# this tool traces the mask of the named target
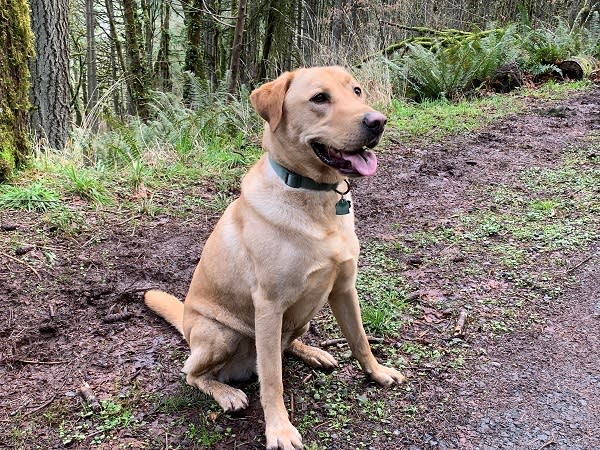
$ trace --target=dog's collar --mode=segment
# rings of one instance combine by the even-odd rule
[[[319,191],[331,191],[336,190],[338,183],[332,184],[320,183],[308,177],[303,176],[291,171],[278,163],[269,154],[268,158],[272,168],[275,172],[284,182],[288,186],[294,188],[300,188]]]
[[[345,192],[337,191],[338,183],[334,184],[320,183],[308,177],[303,176],[291,171],[278,163],[269,154],[268,157],[270,164],[274,171],[284,182],[288,186],[294,188],[300,188],[319,191],[333,191],[341,195],[341,197],[335,206],[336,215],[346,215],[350,213],[351,201],[344,198],[344,195],[350,191],[350,184],[347,179],[345,181],[347,188]]]

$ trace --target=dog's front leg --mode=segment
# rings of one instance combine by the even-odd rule
[[[303,448],[300,434],[290,422],[283,400],[282,365],[282,353],[281,342],[283,313],[279,309],[279,304],[265,299],[257,299],[255,303],[255,333],[257,356],[257,365],[260,387],[260,396],[265,418],[267,449],[295,450]]]
[[[396,383],[402,383],[406,378],[397,370],[380,365],[373,355],[365,332],[362,323],[357,292],[354,285],[346,286],[342,289],[334,289],[331,293],[328,300],[333,313],[349,345],[353,355],[359,362],[362,368],[368,376],[381,385],[386,386]]]

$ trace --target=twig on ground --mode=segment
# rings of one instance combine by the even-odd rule
[[[465,324],[467,317],[467,312],[465,309],[461,309],[453,332],[454,336],[461,336],[464,334],[463,332]]]
[[[313,373],[312,372],[310,373],[302,380],[302,384],[304,384],[308,382],[313,376]]]
[[[576,270],[585,264],[589,261],[594,257],[597,255],[595,254],[591,254],[583,260],[574,266],[566,270],[566,274],[569,274]]]
[[[341,338],[337,339],[333,339],[322,341],[320,344],[321,347],[327,347],[340,344],[347,343],[347,340],[344,338]],[[369,337],[367,338],[369,343],[380,343],[384,342],[384,338],[374,337]]]
[[[34,272],[34,273],[40,281],[42,280],[41,276],[35,268],[29,264],[21,260],[3,252],[0,252],[0,255],[4,256],[8,258],[25,266]]]
[[[119,226],[123,225],[128,222],[132,220],[141,218],[143,216],[139,215],[135,215],[135,216],[130,217],[127,219],[123,221],[116,223],[115,226]]]
[[[54,396],[53,394],[50,399],[32,410],[28,411],[23,414],[23,417],[31,415],[48,406],[54,401],[57,395],[55,392]]]
[[[14,359],[11,361],[27,364],[51,365],[64,364],[70,362],[67,360],[47,361],[32,360],[20,359]]]
[[[541,450],[549,446],[549,445],[556,444],[556,441],[553,439],[551,439],[551,440],[545,443],[536,450]]]

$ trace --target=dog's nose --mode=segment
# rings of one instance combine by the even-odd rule
[[[377,134],[382,133],[387,122],[387,118],[381,113],[376,111],[372,111],[365,114],[363,118],[363,124],[372,132]]]

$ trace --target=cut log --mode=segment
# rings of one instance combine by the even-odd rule
[[[560,62],[557,66],[562,72],[563,78],[566,78],[570,80],[581,80],[590,77],[593,71],[599,68],[598,60],[591,56],[576,56]]]

